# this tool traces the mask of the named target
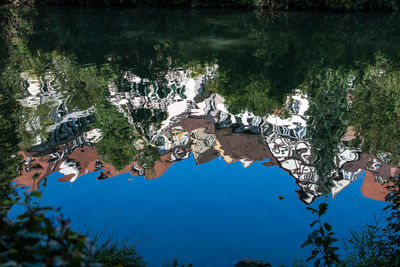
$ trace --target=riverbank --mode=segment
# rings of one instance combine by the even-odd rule
[[[143,7],[165,7],[198,8],[228,8],[251,9],[287,10],[319,10],[342,11],[398,11],[400,7],[400,3],[395,0],[358,0],[354,1],[344,0],[330,0],[326,1],[312,0],[154,0],[156,1],[148,0],[0,0],[0,5],[4,4],[21,5],[61,5],[84,6],[120,6]]]

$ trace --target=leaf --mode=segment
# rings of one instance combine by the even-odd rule
[[[302,248],[308,245],[314,243],[309,239],[305,241],[301,246],[301,248]]]
[[[310,227],[313,227],[315,224],[316,222],[317,224],[318,220],[316,220],[310,224]]]
[[[317,210],[313,208],[309,207],[306,207],[307,210],[311,210],[313,213],[317,212]]]
[[[319,208],[318,215],[321,216],[326,212],[328,205],[327,203],[321,203],[319,206]]]
[[[324,223],[324,226],[327,231],[331,231],[332,227],[332,226],[327,223]]]
[[[311,256],[310,257],[305,260],[308,261],[309,261],[315,258],[315,256],[313,255]]]
[[[37,191],[33,192],[29,195],[32,197],[42,198],[42,193]]]

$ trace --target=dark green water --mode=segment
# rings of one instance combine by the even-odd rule
[[[77,184],[91,176],[93,184],[84,186],[98,188],[95,184],[123,172],[126,181],[142,175],[148,180],[157,178],[166,179],[173,173],[190,173],[189,169],[208,168],[197,174],[229,182],[226,177],[232,176],[232,188],[236,190],[243,186],[233,182],[242,177],[274,177],[278,179],[296,178],[288,181],[283,193],[294,198],[283,205],[289,210],[297,205],[309,204],[322,195],[334,195],[353,187],[344,201],[362,201],[358,208],[370,205],[378,211],[382,204],[371,204],[370,199],[382,200],[385,193],[381,185],[386,179],[399,173],[400,123],[400,22],[398,16],[387,13],[362,14],[296,13],[270,13],[230,10],[186,10],[75,8],[8,9],[1,8],[3,34],[0,47],[1,69],[1,159],[3,198],[9,193],[8,184],[16,177],[16,186],[42,190],[49,205],[60,205],[69,210],[67,203],[55,201],[59,192],[75,192],[75,199],[96,201],[96,192],[56,185],[50,180],[69,181]],[[222,266],[247,255],[239,244],[223,260],[211,255],[213,249],[203,258],[193,252],[203,245],[191,251],[177,249],[166,256],[151,255],[151,242],[144,253],[156,265],[175,255],[191,255],[200,265]],[[232,232],[227,231],[218,246],[226,248],[237,229],[228,227]],[[117,213],[118,200],[105,200],[110,214]],[[119,184],[112,179],[107,179],[108,189],[123,194]],[[144,210],[115,220],[116,225],[137,215],[147,218]],[[234,210],[229,197],[222,201],[221,209]],[[357,208],[348,206],[346,211],[334,210],[334,218]],[[176,190],[176,183],[165,181],[165,190]],[[243,209],[256,209],[249,196]],[[195,205],[198,216],[209,204]],[[361,200],[360,181],[365,176],[362,193],[369,200]],[[213,187],[211,182],[201,185],[190,184],[194,188]],[[266,190],[265,196],[276,196],[282,192]],[[288,262],[284,256],[271,259],[277,263]],[[209,194],[203,198],[213,203],[216,194]],[[175,211],[172,200],[170,206],[154,208]],[[135,201],[143,205],[147,201],[145,195]],[[229,214],[217,220],[222,224],[229,220]],[[192,233],[194,225],[189,224],[183,231]],[[256,221],[266,216],[258,214],[250,216]],[[76,228],[82,229],[84,223],[77,219]],[[307,225],[309,217],[304,215],[301,225]],[[254,246],[259,248],[263,240],[254,240]],[[180,228],[169,234],[180,237]],[[352,226],[365,223],[354,218]],[[373,216],[361,210],[357,216]],[[278,212],[274,223],[285,216]],[[151,194],[151,184],[142,190]],[[71,208],[70,217],[80,212]],[[290,230],[290,219],[283,224]],[[358,189],[351,184],[357,179]],[[189,214],[183,220],[192,221]],[[227,190],[227,197],[235,194]],[[246,232],[245,236],[258,235]],[[284,236],[288,243],[291,236]]]

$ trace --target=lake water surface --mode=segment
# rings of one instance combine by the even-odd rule
[[[4,31],[1,54],[2,78],[14,90],[8,96],[14,108],[2,107],[1,113],[15,114],[11,121],[15,129],[2,139],[4,147],[18,147],[19,154],[4,152],[6,157],[16,161],[18,176],[12,180],[17,191],[42,191],[43,197],[38,203],[62,208],[62,214],[72,219],[72,229],[100,235],[103,240],[128,240],[136,245],[139,252],[151,266],[160,266],[174,259],[197,266],[230,266],[244,258],[265,260],[274,265],[292,266],[294,259],[307,259],[311,248],[299,248],[311,231],[310,224],[316,217],[305,207],[316,207],[324,201],[329,205],[325,216],[339,239],[347,238],[351,228],[355,230],[384,216],[386,188],[382,185],[388,178],[399,174],[400,120],[400,20],[392,14],[267,13],[231,10],[183,10],[79,8],[55,8],[1,10]],[[11,217],[20,211],[15,206]]]

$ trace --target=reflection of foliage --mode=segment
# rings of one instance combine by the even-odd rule
[[[290,7],[297,9],[318,9],[341,10],[365,10],[384,9],[388,9],[397,10],[399,6],[396,1],[388,0],[355,0],[351,1],[345,0],[328,0],[324,1],[316,0],[254,0],[257,5],[264,8],[275,9],[286,9]]]
[[[55,90],[64,95],[63,98],[67,100],[66,104],[69,110],[83,110],[95,105],[96,109],[96,116],[99,120],[96,126],[102,130],[104,138],[98,145],[100,155],[108,162],[112,163],[117,169],[121,169],[133,159],[136,151],[132,145],[133,137],[132,138],[133,128],[126,120],[105,98],[108,93],[107,87],[109,82],[115,79],[114,73],[108,64],[89,65],[81,66],[71,57],[64,56],[58,50],[45,52],[32,53],[28,46],[27,38],[30,27],[26,22],[26,14],[34,15],[31,10],[10,10],[7,32],[12,44],[9,49],[12,62],[18,66],[12,73],[13,77],[8,77],[7,81],[13,81],[12,89],[14,93],[21,91],[19,81],[19,70],[29,70],[29,75],[44,81],[51,79]],[[47,136],[46,129],[52,123],[48,115],[56,107],[49,103],[42,103],[35,108],[23,108],[21,112],[24,120],[19,130],[22,138],[20,145],[25,149],[31,146],[34,140],[34,135]],[[39,132],[29,133],[25,128],[32,118],[37,118],[40,123]],[[13,164],[8,166],[13,168]],[[18,125],[17,121],[14,126]]]
[[[108,82],[116,79],[109,64],[88,65],[81,66],[71,57],[67,57],[58,51],[32,53],[27,44],[27,38],[30,27],[26,22],[25,14],[34,15],[28,10],[11,10],[8,16],[9,22],[7,26],[9,38],[12,45],[9,47],[10,57],[12,61],[18,68],[9,67],[11,74],[5,72],[9,77],[5,80],[14,82],[10,90],[21,95],[19,72],[29,70],[29,75],[44,81],[51,79],[55,90],[64,95],[63,98],[67,100],[66,104],[69,110],[83,110],[95,105],[97,122],[96,126],[102,130],[103,138],[98,145],[98,150],[102,158],[113,165],[119,170],[133,160],[136,153],[136,149],[132,146],[134,129],[118,111],[105,99],[108,93]],[[21,110],[24,120],[19,130],[22,138],[20,145],[26,149],[32,145],[35,135],[46,136],[46,128],[52,123],[48,115],[56,107],[49,103],[42,103],[35,108],[25,108]],[[33,117],[40,122],[39,132],[29,133],[25,128],[27,123],[29,124]],[[16,168],[11,163],[8,168]],[[19,126],[16,121],[13,126]]]
[[[31,52],[28,47],[28,36],[32,29],[31,21],[31,17],[34,13],[32,9],[28,8],[9,9],[4,9],[0,16],[6,18],[4,21],[5,23],[3,30],[7,40],[7,52],[5,68],[2,79],[7,85],[8,89],[17,99],[24,96],[23,84],[20,79],[20,73],[24,71],[33,69],[39,71],[39,72],[43,70],[46,60],[49,61],[50,57],[43,57]],[[39,105],[37,112],[29,108],[23,108],[19,105],[18,109],[20,125],[18,125],[18,135],[20,139],[19,147],[26,149],[34,143],[34,135],[43,135],[43,131],[45,131],[45,126],[49,120],[48,116],[43,116],[42,112],[48,108],[44,105]],[[29,120],[32,115],[31,113],[35,113],[38,117],[43,126],[40,133],[31,133],[25,130],[26,124],[30,123]]]
[[[76,62],[64,57],[54,55],[53,57],[54,67],[50,70],[56,70],[55,75],[60,87],[60,91],[64,94],[65,99],[68,99],[67,106],[68,104],[69,109],[73,109],[84,110],[92,106],[103,98],[104,98],[104,94],[108,87],[108,83],[115,78],[109,64],[86,66],[79,66]]]
[[[139,161],[140,166],[141,166],[146,169],[153,173],[154,171],[155,160],[156,161],[160,161],[160,157],[158,152],[156,148],[151,146],[147,146],[139,155],[138,161]]]
[[[230,112],[237,114],[243,111],[248,110],[259,116],[263,116],[274,111],[274,110],[282,107],[282,103],[271,96],[270,87],[270,83],[262,77],[258,75],[253,75],[249,73],[235,73],[229,72],[224,74],[221,66],[218,70],[218,76],[216,80],[210,84],[208,89],[224,96],[226,99]]]
[[[102,140],[97,145],[97,149],[100,155],[105,161],[110,163],[118,170],[120,170],[134,160],[137,152],[133,144],[133,142],[137,136],[133,127],[121,113],[117,111],[115,107],[107,100],[104,99],[95,105],[96,111],[96,122],[92,125],[95,127],[101,129],[103,136]]]
[[[105,135],[101,141],[97,145],[97,150],[102,158],[107,162],[114,166],[118,171],[122,170],[123,168],[135,159],[136,150],[135,149],[130,141],[121,139],[119,137],[112,135]]]
[[[13,190],[11,186],[11,180],[18,175],[17,164],[21,161],[21,157],[17,155],[20,138],[18,134],[18,127],[21,119],[19,115],[20,107],[16,99],[17,93],[15,89],[21,86],[19,79],[17,62],[15,62],[9,58],[10,51],[7,50],[8,54],[0,54],[0,62],[2,63],[0,66],[0,146],[0,213],[1,216],[9,206],[3,206],[3,200],[8,199]],[[0,46],[5,45],[6,47],[11,43],[7,43],[5,39],[0,38]],[[5,28],[7,35],[16,35],[12,32],[7,32],[7,28]],[[15,21],[17,18],[13,16],[11,20],[17,24]],[[0,25],[4,27],[8,25]]]
[[[330,179],[331,173],[336,167],[334,159],[338,149],[338,145],[347,125],[348,110],[348,106],[346,97],[347,93],[348,75],[343,71],[338,70],[324,69],[321,72],[314,74],[304,86],[304,90],[309,94],[310,106],[307,112],[308,117],[308,128],[307,137],[311,145],[315,161],[314,165],[317,171],[319,178],[318,183],[320,193],[328,193],[333,185]]]
[[[351,107],[352,123],[360,133],[363,140],[363,149],[368,152],[373,152],[374,154],[385,153],[391,153],[391,160],[398,159],[400,151],[400,71],[391,69],[390,64],[382,57],[378,55],[376,66],[367,66],[364,71],[355,87],[354,94],[354,101]]]
[[[0,152],[0,192],[0,201],[6,199],[11,192],[12,194],[11,180],[18,175],[16,168],[17,165],[21,159],[21,157],[16,155],[18,151],[19,136],[18,136],[17,132],[19,121],[18,113],[19,107],[10,87],[10,84],[7,84],[10,80],[3,76],[0,79]],[[1,205],[0,210],[0,215],[3,211]]]
[[[182,15],[177,11],[152,11],[153,16],[142,10],[115,10],[93,9],[66,14],[64,9],[51,10],[38,8],[33,12],[13,11],[8,22],[7,35],[10,40],[13,61],[18,63],[24,71],[30,70],[41,79],[50,70],[58,81],[54,85],[67,98],[67,106],[71,109],[85,109],[95,104],[97,112],[114,114],[115,108],[110,105],[102,106],[102,100],[107,94],[107,81],[113,81],[118,85],[123,82],[122,75],[126,71],[153,82],[160,86],[165,82],[164,76],[169,70],[180,67],[187,69],[194,65],[201,67],[193,72],[194,77],[202,72],[201,66],[218,63],[217,77],[211,89],[223,95],[234,113],[247,109],[261,116],[281,107],[286,95],[303,83],[309,70],[328,67],[335,69],[354,69],[357,61],[369,63],[374,61],[373,54],[379,50],[397,60],[399,53],[399,27],[395,17],[362,15],[352,16],[304,14],[285,14],[256,16],[251,12],[222,13],[213,11],[203,17],[202,11]],[[113,156],[108,156],[116,162],[119,148],[135,139],[132,135],[132,128],[122,135],[115,135],[102,126],[98,127],[108,132],[100,145]],[[165,119],[165,113],[156,111],[150,115],[139,110],[130,115],[135,118],[146,117],[141,126],[146,133],[148,124]],[[47,126],[46,115],[49,107],[44,105],[37,108],[43,126]],[[33,142],[33,136],[21,131],[22,144],[25,148]],[[320,144],[320,151],[330,151],[333,141],[325,148]],[[130,148],[122,154],[130,158],[134,151]],[[116,149],[106,149],[104,144],[108,142]],[[72,27],[67,17],[72,19],[77,27]],[[131,136],[121,141],[119,136]],[[120,86],[129,91],[125,84]],[[120,167],[125,161],[119,160]],[[309,93],[312,98],[321,100]],[[22,92],[16,92],[19,98]],[[101,114],[103,121],[107,117]]]
[[[161,122],[167,118],[167,112],[163,111],[164,110],[152,109],[139,108],[132,110],[130,113],[132,118],[135,122],[143,135],[148,135],[149,131],[151,125],[155,125],[156,127],[160,127]]]
[[[209,89],[215,91],[226,98],[231,111],[238,113],[246,109],[262,115],[282,106],[286,95],[303,83],[309,70],[328,67],[335,69],[341,68],[351,70],[357,68],[355,62],[360,60],[370,63],[374,61],[373,53],[378,50],[385,51],[391,55],[397,55],[399,50],[398,45],[382,47],[378,42],[368,41],[376,37],[375,29],[378,24],[387,29],[384,38],[392,43],[398,43],[398,39],[394,34],[395,29],[400,30],[393,22],[371,18],[367,23],[361,22],[368,17],[359,17],[360,20],[356,22],[354,17],[340,17],[336,15],[321,17],[309,14],[293,15],[282,14],[274,16],[266,16],[259,19],[247,18],[241,26],[244,30],[241,37],[246,36],[243,46],[236,44],[229,45],[226,52],[216,51],[218,67],[217,79]],[[355,25],[364,25],[359,28]],[[233,32],[229,36],[235,36]]]
[[[156,6],[179,7],[193,7],[191,8],[206,7],[230,8],[234,7],[247,8],[253,8],[279,10],[292,8],[293,9],[319,9],[342,10],[373,10],[377,9],[382,10],[396,10],[400,7],[397,2],[393,0],[355,0],[351,1],[347,0],[328,0],[324,1],[318,0],[172,0],[151,0],[153,1],[145,0],[1,0],[5,3],[12,3],[17,5],[38,3],[61,4],[84,6],[119,6],[152,7]]]

